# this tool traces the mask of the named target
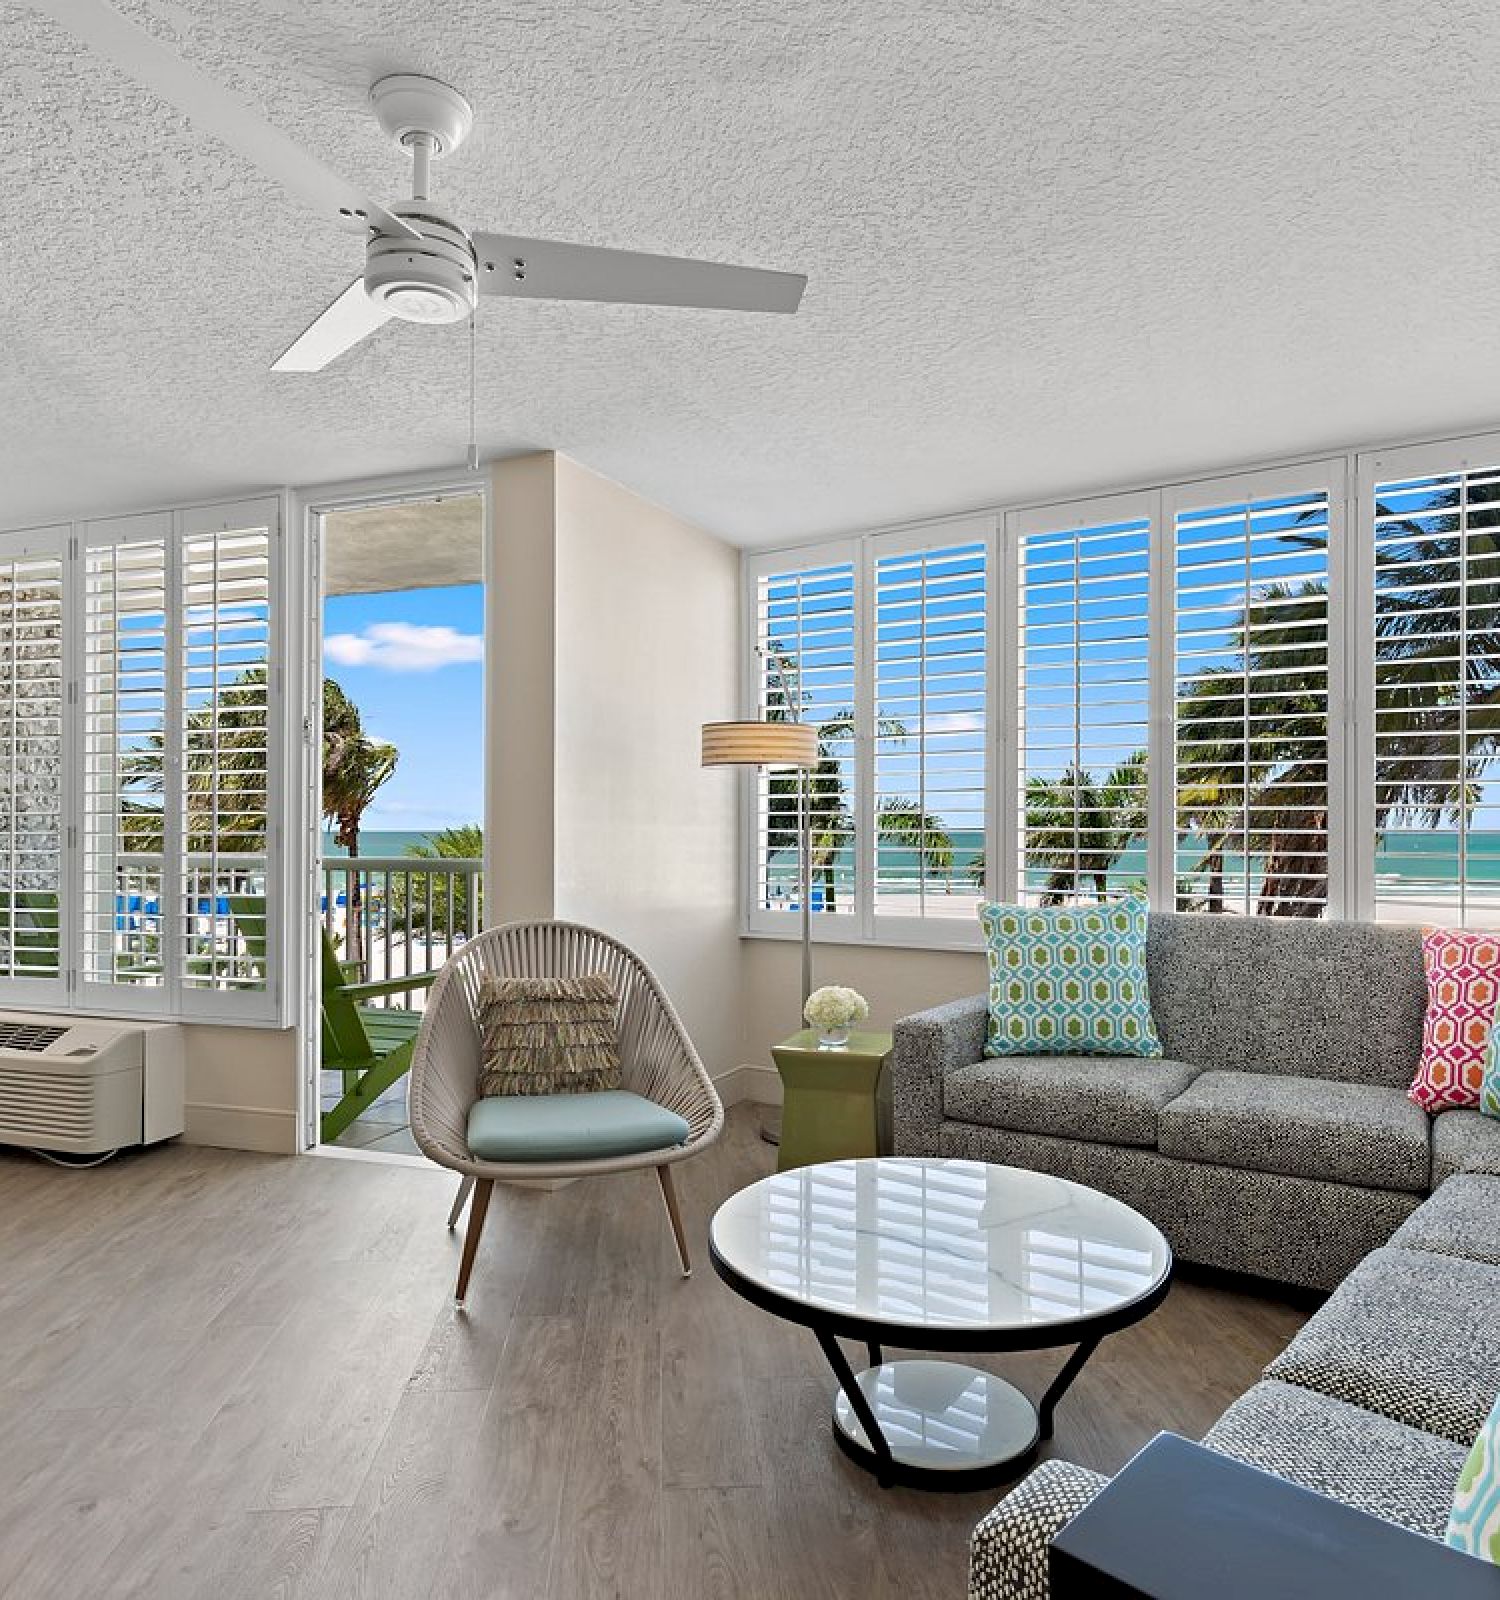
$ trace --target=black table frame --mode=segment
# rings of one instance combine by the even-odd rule
[[[1005,1329],[979,1329],[913,1325],[862,1317],[792,1299],[746,1277],[722,1256],[710,1233],[710,1258],[716,1273],[735,1293],[769,1314],[812,1330],[872,1449],[866,1451],[833,1419],[834,1440],[848,1457],[875,1475],[882,1488],[902,1486],[965,1492],[1009,1482],[1033,1461],[1042,1442],[1052,1437],[1055,1409],[1104,1338],[1144,1319],[1164,1301],[1173,1282],[1174,1258],[1169,1245],[1162,1275],[1150,1290],[1132,1301],[1093,1316]],[[872,1367],[882,1364],[883,1347],[955,1353],[1001,1354],[1061,1347],[1077,1343],[1035,1408],[1037,1432],[1028,1445],[1002,1461],[974,1468],[946,1470],[910,1465],[895,1458],[840,1343],[840,1338],[865,1343]]]

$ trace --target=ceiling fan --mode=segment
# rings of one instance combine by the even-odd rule
[[[473,315],[479,295],[675,306],[788,314],[797,310],[807,278],[792,273],[487,232],[470,232],[430,199],[431,163],[457,150],[472,128],[473,109],[458,91],[432,78],[408,73],[382,77],[369,92],[379,126],[412,157],[412,198],[385,206],[372,201],[103,0],[31,0],[33,7],[59,21],[87,45],[264,171],[329,222],[365,236],[365,266],[359,275],[271,365],[278,373],[319,371],[392,318],[419,323],[454,323]]]

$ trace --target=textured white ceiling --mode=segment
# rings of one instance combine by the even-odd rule
[[[1492,225],[1500,197],[1500,9],[1490,0],[836,0],[176,0],[119,2],[341,172],[394,199],[407,176],[364,104],[369,82],[392,69],[445,76],[472,98],[479,125],[436,188],[469,225],[804,270],[812,280],[797,318],[520,302],[490,303],[479,325],[481,441],[488,454],[552,446],[738,541],[767,542],[1014,497],[1077,491],[1356,441],[1428,434],[1500,422],[1500,248]],[[227,491],[459,464],[467,433],[467,330],[394,326],[322,376],[272,376],[271,359],[358,270],[361,250],[28,9],[0,2],[0,263],[0,525]]]

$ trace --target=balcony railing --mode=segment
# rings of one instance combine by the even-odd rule
[[[319,917],[344,962],[356,964],[361,978],[372,981],[436,970],[481,927],[483,904],[483,861],[477,858],[323,857]],[[422,1009],[426,991],[420,990],[392,996],[383,1003],[400,1009]]]
[[[163,940],[176,937],[184,944],[184,981],[192,987],[261,988],[265,980],[265,861],[256,854],[193,854],[184,859],[179,915],[164,916],[164,862],[158,853],[130,853],[116,856],[109,880],[91,890],[87,965],[91,975],[105,981],[160,985],[164,979]],[[378,980],[435,971],[480,928],[483,908],[483,862],[478,858],[326,857],[322,860],[319,917],[343,962],[354,967],[360,980]],[[28,964],[57,971],[55,899],[48,910],[28,914],[48,930],[46,952],[39,948],[44,935],[32,932]],[[373,1002],[402,1009],[421,1009],[425,991],[417,990]]]

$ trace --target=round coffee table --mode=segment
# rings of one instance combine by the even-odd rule
[[[841,1448],[883,1483],[960,1490],[991,1486],[1014,1476],[1052,1433],[1054,1409],[1103,1338],[1146,1317],[1169,1290],[1173,1261],[1167,1240],[1151,1222],[1122,1203],[1078,1183],[1015,1168],[970,1161],[894,1157],[824,1163],[773,1175],[731,1196],[712,1218],[709,1247],[715,1271],[732,1289],[759,1308],[813,1330],[839,1383],[832,1428]],[[924,1351],[1003,1352],[1076,1345],[1039,1404],[994,1374],[949,1359],[884,1360],[885,1345]],[[871,1364],[856,1376],[838,1341],[841,1337],[866,1343]]]

